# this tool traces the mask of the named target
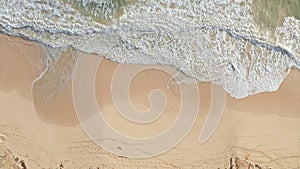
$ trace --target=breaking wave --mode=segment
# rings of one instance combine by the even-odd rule
[[[22,37],[39,42],[52,51],[64,49],[68,46],[87,53],[94,53],[120,63],[151,64],[171,65],[188,76],[203,82],[211,82],[221,86],[235,98],[241,98],[258,93],[277,90],[283,80],[287,75],[292,67],[300,69],[300,21],[292,17],[285,17],[283,24],[272,31],[266,30],[262,31],[255,23],[252,8],[253,0],[124,0],[1,0],[0,5],[0,32],[11,35]],[[49,55],[54,60],[61,55]]]

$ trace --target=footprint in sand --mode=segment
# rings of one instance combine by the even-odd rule
[[[0,143],[1,143],[5,141],[6,141],[7,137],[4,135],[0,134]]]

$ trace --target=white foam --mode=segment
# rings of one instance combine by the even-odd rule
[[[276,43],[272,44],[269,35],[265,35],[258,31],[254,22],[251,8],[252,0],[234,1],[221,0],[215,1],[206,0],[198,1],[174,0],[139,0],[132,4],[125,7],[123,16],[118,19],[113,19],[109,25],[100,24],[92,17],[83,15],[69,5],[56,0],[40,0],[38,4],[36,0],[5,0],[0,2],[0,31],[8,34],[22,36],[56,48],[64,46],[72,46],[79,50],[90,53],[97,53],[102,56],[106,55],[109,59],[123,63],[154,64],[171,65],[187,75],[200,81],[211,82],[220,85],[234,97],[241,98],[257,93],[277,90],[282,81],[287,75],[292,66],[300,68],[299,29],[299,21],[291,17],[287,17],[282,27],[276,29]]]

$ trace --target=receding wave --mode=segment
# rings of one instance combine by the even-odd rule
[[[189,76],[199,81],[210,82],[220,85],[234,97],[241,98],[258,93],[277,90],[279,86],[292,67],[300,69],[300,21],[293,17],[285,17],[284,22],[273,30],[263,29],[255,22],[252,0],[146,0],[9,0],[2,0],[0,4],[0,31],[7,34],[24,37],[38,42],[53,50],[59,51],[67,46],[71,46],[78,50],[89,53],[94,53],[120,63],[155,64],[170,65]]]

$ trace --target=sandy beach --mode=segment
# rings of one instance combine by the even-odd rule
[[[200,96],[200,107],[196,121],[191,131],[183,141],[171,150],[158,156],[144,159],[134,159],[123,157],[110,153],[93,143],[81,127],[75,112],[72,95],[72,80],[64,79],[62,72],[72,73],[77,58],[73,58],[75,51],[71,48],[64,52],[62,57],[51,65],[51,69],[45,70],[45,55],[42,49],[37,43],[0,34],[0,169],[37,169],[41,168],[58,169],[69,169],[132,168],[160,168],[235,169],[283,169],[300,167],[300,112],[299,108],[300,96],[300,90],[298,86],[300,82],[300,72],[293,68],[277,92],[260,94],[237,100],[227,95],[223,116],[217,129],[211,138],[204,145],[198,142],[200,132],[210,109],[212,96],[211,91],[212,86],[208,83],[197,83]],[[155,89],[160,89],[165,94],[167,101],[165,109],[159,119],[147,125],[132,123],[122,117],[118,112],[114,104],[111,92],[112,76],[120,64],[104,59],[98,69],[95,82],[95,91],[98,104],[107,122],[116,130],[129,136],[142,138],[152,136],[162,132],[175,121],[179,113],[181,100],[180,91],[176,84],[167,88],[171,76],[164,72],[156,69],[146,70],[138,74],[132,81],[129,92],[130,100],[137,110],[144,111],[148,109],[150,105],[148,98],[149,93]],[[140,65],[122,65],[124,75]],[[86,54],[78,52],[78,57],[100,57],[92,54]],[[163,67],[167,69],[175,71],[172,67]],[[63,90],[57,86],[64,84]],[[43,72],[43,76],[39,75]]]

